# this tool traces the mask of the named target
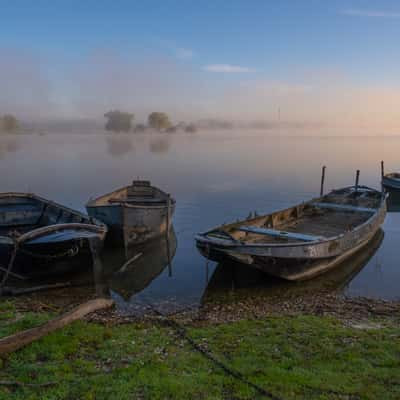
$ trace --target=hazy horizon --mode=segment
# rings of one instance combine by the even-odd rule
[[[363,8],[349,7],[348,2],[338,1],[325,5],[313,1],[301,6],[284,1],[280,6],[256,1],[250,3],[234,2],[228,7],[215,4],[215,10],[197,5],[185,11],[175,2],[151,5],[122,2],[113,9],[88,1],[85,5],[73,2],[69,5],[35,7],[18,2],[3,5],[5,18],[0,29],[0,114],[11,113],[23,121],[74,120],[83,119],[101,121],[104,113],[113,108],[135,113],[135,122],[144,122],[151,111],[166,111],[175,122],[216,119],[242,123],[298,124],[337,133],[356,132],[389,135],[400,133],[398,110],[400,103],[400,83],[397,73],[400,60],[397,54],[400,29],[394,2],[380,2],[378,11],[373,2],[363,2]]]

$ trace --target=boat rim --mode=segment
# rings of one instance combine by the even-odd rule
[[[116,201],[111,204],[96,204],[96,202],[104,197],[112,195],[115,192],[121,191],[129,188],[132,185],[129,185],[116,189],[110,192],[89,200],[86,204],[86,208],[114,207],[138,208],[149,209],[162,209],[167,208],[166,200],[163,205],[157,205],[150,203],[145,204],[147,205],[131,204],[124,201]],[[176,204],[176,200],[174,198],[170,197],[172,207]],[[163,194],[168,195],[166,192],[156,187],[151,185],[151,187],[156,189],[163,193]],[[144,200],[143,203],[147,203]]]
[[[217,244],[222,247],[233,248],[240,246],[244,246],[254,248],[261,248],[266,247],[277,248],[310,246],[325,243],[343,238],[348,232],[319,240],[312,241],[304,243],[305,242],[279,243],[248,243],[233,239],[214,239],[207,236],[211,232],[216,231],[218,227],[205,232],[195,235],[195,239],[197,242]],[[368,224],[373,220],[386,204],[386,200],[389,194],[366,186],[359,186],[357,187],[367,189],[381,194],[381,201],[379,205],[371,216],[371,217],[350,231],[352,233],[356,232]],[[348,187],[332,190],[331,192],[355,188],[355,186],[350,186]],[[320,198],[315,198],[301,204],[308,204]]]
[[[72,214],[74,214],[86,219],[92,223],[74,223],[52,224],[37,228],[25,233],[18,238],[18,242],[24,242],[60,230],[70,229],[81,230],[83,229],[91,231],[98,234],[103,240],[108,230],[107,225],[97,219],[84,214],[82,212],[74,210],[70,208],[32,193],[14,192],[5,192],[0,194],[0,199],[10,197],[29,198],[37,200],[49,205],[54,206]],[[7,236],[1,235],[0,238],[0,242],[4,244],[14,244],[13,240]]]

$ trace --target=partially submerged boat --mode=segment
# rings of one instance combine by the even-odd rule
[[[232,260],[258,268],[271,275],[290,280],[305,280],[321,274],[337,266],[364,246],[372,239],[385,219],[386,211],[386,194],[371,188],[357,185],[332,191],[326,195],[278,212],[220,226],[196,236],[196,243],[199,250],[206,258],[220,262]]]
[[[382,184],[384,188],[391,190],[400,190],[400,173],[388,173],[382,176]]]
[[[102,221],[108,226],[109,230],[108,238],[115,245],[122,245],[126,248],[132,245],[136,245],[158,237],[167,231],[167,227],[170,227],[171,221],[175,206],[175,200],[171,198],[169,194],[151,185],[149,181],[137,180],[130,185],[89,201],[86,206],[89,215]]]
[[[88,216],[33,194],[23,193],[1,193],[0,198],[0,283],[9,276],[25,278],[55,272],[55,262],[70,259],[82,254],[85,250],[99,252],[107,232],[107,228],[103,223]]]

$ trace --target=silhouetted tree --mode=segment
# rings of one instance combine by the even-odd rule
[[[105,125],[105,129],[109,131],[120,132],[127,132],[131,130],[132,126],[132,121],[134,117],[134,114],[118,111],[120,110],[114,110],[106,113],[104,117],[108,119]]]
[[[0,130],[2,130],[8,132],[12,132],[17,130],[19,125],[18,122],[18,121],[15,116],[8,114],[7,114],[0,118]]]
[[[162,112],[153,112],[149,115],[148,120],[148,125],[152,128],[157,130],[168,129],[171,125],[171,123],[167,114]]]

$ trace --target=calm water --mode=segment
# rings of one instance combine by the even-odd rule
[[[137,177],[149,179],[156,185],[173,194],[177,201],[174,225],[177,241],[177,247],[169,268],[163,244],[145,251],[141,262],[134,266],[129,279],[118,279],[125,287],[121,291],[115,282],[111,285],[115,297],[128,309],[144,299],[181,305],[198,304],[208,291],[232,285],[232,270],[227,271],[205,261],[197,252],[193,238],[195,233],[234,219],[246,217],[251,212],[265,213],[292,205],[317,195],[319,191],[321,165],[327,165],[326,189],[353,184],[356,169],[361,169],[361,184],[379,187],[381,158],[385,160],[387,170],[399,170],[400,138],[368,138],[298,137],[263,135],[259,132],[206,132],[193,135],[152,135],[64,134],[0,136],[0,191],[29,191],[83,211],[84,205],[89,198],[125,185]],[[400,213],[390,212],[383,227],[384,235],[361,260],[349,264],[339,276],[332,279],[346,294],[379,297],[390,299],[399,298],[400,266]],[[294,287],[253,272],[235,271],[235,285],[272,291],[279,287],[289,291]],[[144,268],[153,263],[152,274],[142,279],[145,289],[137,296],[132,293],[141,290],[137,271],[141,264]],[[125,261],[117,254],[106,254],[106,264],[117,270]],[[400,199],[394,199],[390,208],[399,210]]]

